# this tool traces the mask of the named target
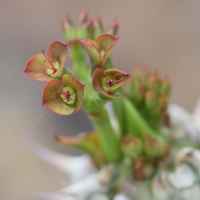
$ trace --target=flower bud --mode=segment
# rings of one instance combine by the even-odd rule
[[[100,35],[104,33],[103,26],[101,20],[101,16],[99,15],[96,20],[93,20],[92,34],[92,38],[95,39]]]
[[[88,21],[88,11],[84,10],[84,12],[83,10],[79,17],[79,21],[77,27],[81,26],[83,24]]]
[[[143,100],[145,93],[145,89],[141,81],[142,80],[137,80],[133,81],[130,93],[131,97],[133,100],[134,101],[139,102]]]
[[[112,21],[110,26],[106,32],[107,33],[112,35],[117,36],[117,34],[119,27],[119,21],[117,18]]]
[[[147,156],[151,158],[161,157],[165,155],[166,151],[168,150],[166,145],[163,141],[158,138],[153,138],[153,137],[149,135],[151,134],[146,133],[144,137],[144,151]]]
[[[147,109],[151,110],[155,109],[157,102],[157,100],[156,95],[154,90],[150,90],[146,92],[145,95],[145,105]]]
[[[88,19],[88,13],[87,11],[83,11],[81,14],[78,25],[76,27],[73,23],[68,14],[65,14],[65,16],[64,20],[61,20],[61,23],[63,34],[67,43],[71,38],[78,38],[82,40],[87,39],[89,38],[89,34],[92,23],[92,21]]]
[[[151,74],[150,75],[148,79],[148,84],[147,82],[148,86],[147,84],[148,89],[153,89],[156,93],[157,94],[159,86],[160,86],[160,82],[158,73],[156,72],[155,72]]]
[[[135,69],[133,73],[133,79],[136,80],[140,80],[144,87],[148,86],[147,85],[147,84],[149,73],[148,69],[145,67],[139,67],[135,68]]]
[[[125,155],[129,156],[133,158],[134,158],[141,154],[142,152],[142,141],[137,137],[135,137],[129,134],[127,134],[124,138],[123,140],[122,147]]]
[[[135,164],[133,168],[134,172],[136,178],[140,180],[145,180],[146,178],[146,176],[144,172],[144,164],[142,159],[141,158],[137,158]]]
[[[157,111],[158,112],[163,115],[163,113],[164,115],[166,111],[168,106],[168,100],[166,96],[162,95],[158,98],[158,102]]]
[[[162,95],[166,95],[168,97],[170,95],[171,91],[171,86],[168,78],[166,76],[165,78],[161,80],[161,84],[159,89],[159,93]]]

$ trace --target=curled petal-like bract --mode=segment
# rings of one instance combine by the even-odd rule
[[[63,83],[59,80],[54,79],[54,80],[49,81],[45,86],[43,91],[42,104],[43,105],[44,105],[51,111],[61,115],[68,115],[72,114],[75,110],[75,107],[72,107],[67,105],[62,101],[61,94],[62,91],[65,87]]]
[[[54,79],[54,80],[49,81],[45,86],[43,91],[42,104],[43,105],[44,105],[50,110],[55,113],[62,115],[69,115],[73,113],[78,111],[81,107],[83,102],[84,94],[84,89],[85,85],[81,84],[78,80],[73,77],[69,75],[65,75],[64,74],[63,79],[64,84],[59,80]]]
[[[97,37],[95,41],[99,44],[100,48],[102,51],[106,52],[107,48],[108,50],[112,45],[116,43],[119,38],[120,37],[116,37],[110,34],[108,34],[104,33]]]
[[[43,53],[35,55],[35,56],[30,59],[26,65],[24,72],[26,75],[35,80],[42,81],[48,81],[54,78],[58,78],[61,76],[67,56],[68,51],[67,46],[67,45],[59,41],[55,41],[49,46],[48,53],[47,55],[43,50]]]
[[[49,75],[48,77],[46,70],[48,69],[44,66],[44,60],[46,63],[46,59],[45,59],[43,54],[41,53],[42,54],[38,54],[31,58],[26,65],[25,69],[23,73],[27,75],[29,77],[35,80],[40,81],[48,81],[52,79]]]
[[[84,91],[85,85],[84,85],[72,76],[67,74],[63,76],[63,83],[66,85],[72,87],[76,95],[76,103],[74,112],[79,112],[77,111],[81,108],[84,98]]]
[[[92,42],[90,41],[89,43],[87,39],[86,41],[81,41],[81,43],[84,49],[85,50],[92,61],[93,63],[99,65],[101,63],[102,59],[102,57],[99,51],[95,46],[94,44],[95,42],[96,41]]]
[[[120,70],[112,69],[106,70],[104,73],[102,69],[99,68],[95,70],[92,81],[93,87],[94,90],[97,91],[104,96],[111,98],[114,98],[118,96],[119,95],[114,95],[115,91],[132,75],[121,71]]]
[[[100,64],[100,66],[103,66],[108,58],[112,50],[119,38],[120,37],[115,38],[117,37],[107,34],[105,34],[105,37],[100,36],[102,37],[100,39],[99,37],[97,38],[99,42],[98,42],[100,46],[100,48],[103,48],[101,49],[105,48],[106,50],[105,51],[104,56],[103,54],[103,58]],[[107,49],[106,48],[110,43],[111,43],[111,44]],[[111,42],[113,40],[114,40],[112,44]]]
[[[112,35],[108,34],[104,33],[106,34],[101,34],[95,41],[89,40],[85,40],[81,41],[83,47],[94,64],[96,64],[100,67],[104,65],[112,50],[117,41],[118,41],[119,37],[116,37]]]
[[[60,65],[60,69],[61,67],[60,71],[59,76],[61,76],[62,72],[63,69],[66,61],[68,52],[68,48],[67,44],[63,44],[63,43],[59,41],[55,41],[49,46],[48,53],[49,57],[51,58],[53,63],[54,63],[58,62]]]

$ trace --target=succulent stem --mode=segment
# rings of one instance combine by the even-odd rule
[[[149,132],[154,135],[158,135],[157,134],[145,121],[134,106],[127,98],[125,99],[124,97],[124,107],[126,114],[126,123],[127,131],[125,132],[133,134],[140,137],[147,132]]]
[[[88,113],[89,115],[90,120],[91,120],[94,127],[97,132],[100,141],[100,145],[102,149],[103,153],[105,157],[108,162],[116,162],[120,160],[122,156],[121,151],[121,149],[119,143],[110,122],[110,120],[106,109],[103,107],[99,113],[91,114],[93,113]]]

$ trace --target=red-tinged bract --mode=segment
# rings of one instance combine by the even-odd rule
[[[73,113],[78,111],[81,107],[83,102],[84,96],[84,89],[85,85],[84,85],[76,79],[70,75],[67,74],[63,76],[63,83],[59,80],[54,79],[54,80],[49,81],[44,88],[43,92],[42,105],[44,105],[51,111],[61,115],[69,115]]]
[[[93,87],[94,90],[99,92],[102,95],[110,98],[114,98],[118,96],[119,95],[114,95],[116,90],[132,75],[130,74],[128,74],[119,70],[113,69],[106,70],[104,73],[103,70],[99,68],[95,70],[92,81]]]
[[[85,40],[81,41],[83,47],[94,64],[99,66],[100,67],[104,65],[110,54],[112,50],[119,38],[109,34],[103,34],[98,37],[97,37],[95,41],[91,40]]]
[[[67,57],[68,49],[67,45],[59,41],[54,41],[49,47],[47,55],[43,50],[41,54],[38,54],[31,58],[26,65],[25,69],[23,73],[24,73],[31,78],[38,81],[48,81],[54,79],[61,79],[62,73],[65,63]]]

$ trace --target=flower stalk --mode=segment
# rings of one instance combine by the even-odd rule
[[[94,127],[98,134],[101,148],[102,148],[102,151],[105,157],[107,162],[119,162],[122,157],[122,155],[119,141],[118,141],[110,122],[110,120],[106,109],[103,107],[99,113],[88,113],[90,119]]]

